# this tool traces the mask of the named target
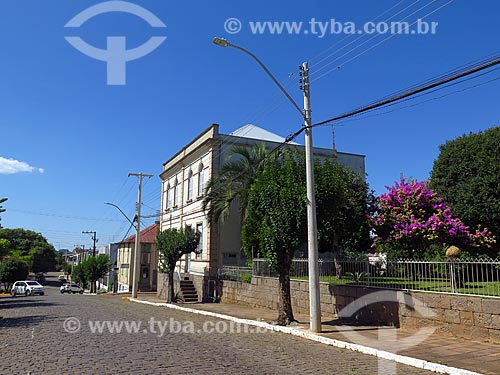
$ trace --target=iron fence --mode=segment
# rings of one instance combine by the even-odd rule
[[[392,289],[422,291],[500,297],[500,260],[487,260],[477,259],[437,262],[400,259],[396,260],[389,260],[380,257],[379,260],[320,260],[318,264],[320,281],[332,284],[387,288]],[[309,280],[308,259],[293,259],[290,274],[291,279],[302,280]],[[252,275],[257,276],[277,277],[276,273],[272,271],[263,259],[253,259]]]

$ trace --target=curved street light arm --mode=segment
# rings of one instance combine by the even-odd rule
[[[213,41],[216,45],[223,47],[229,46],[239,50],[245,53],[253,58],[257,62],[280,89],[292,104],[300,113],[303,119],[305,115],[303,111],[274,76],[259,58],[249,51],[244,48],[229,42],[225,39],[216,37]]]
[[[120,207],[114,204],[109,202],[105,202],[106,205],[109,205],[114,207],[118,209],[122,215],[126,218],[131,225],[135,227],[133,220],[132,222],[128,217],[120,208]],[[135,216],[134,218],[134,221],[136,220]]]

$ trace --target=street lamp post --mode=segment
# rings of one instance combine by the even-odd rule
[[[309,80],[308,63],[304,62],[301,67],[303,77],[304,109],[302,110],[264,64],[251,52],[239,46],[232,44],[225,39],[217,37],[213,39],[213,43],[222,47],[231,47],[239,50],[250,56],[257,62],[280,89],[292,104],[300,113],[304,121],[305,139],[306,169],[306,180],[308,204],[307,209],[308,243],[309,283],[310,305],[310,330],[316,333],[321,332],[321,314],[320,305],[319,282],[318,256],[317,237],[316,206],[314,184],[314,162],[312,144],[312,122],[310,104],[310,89]]]

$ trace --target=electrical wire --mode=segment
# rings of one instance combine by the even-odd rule
[[[394,95],[386,99],[380,100],[372,104],[356,109],[335,117],[310,125],[313,127],[324,125],[365,112],[375,109],[414,95],[434,88],[467,76],[494,66],[500,64],[500,56],[490,59],[486,62],[454,74],[426,84],[422,86],[408,90],[402,93]]]
[[[349,43],[338,49],[334,52],[323,58],[319,61],[317,63],[311,64],[310,68],[311,70],[324,61],[334,56],[338,53],[359,40],[365,38],[369,34],[363,33],[354,40]],[[419,2],[421,0],[417,0],[412,3],[406,7],[390,17],[381,22],[387,22],[391,19],[408,9]],[[403,2],[405,1],[402,0],[384,12],[367,23],[373,22]],[[338,45],[343,41],[352,37],[357,34],[350,34],[337,43],[330,47],[328,50],[333,48]],[[318,72],[330,64],[328,64],[323,67],[318,69],[317,72]],[[353,50],[359,47],[356,47],[347,52],[347,54]]]
[[[481,65],[488,63],[491,59],[497,57],[495,56],[500,56],[500,51],[496,51],[496,52],[486,56],[486,57],[475,60],[459,66],[451,70],[439,75],[413,85],[406,88],[398,91],[374,101],[368,103],[364,106],[367,106],[395,96],[423,86],[432,82],[436,82],[443,79],[450,77],[463,71]]]
[[[454,94],[463,92],[500,80],[500,76],[481,83],[460,89],[435,97],[413,104],[400,107],[390,110],[382,112],[378,112],[373,114],[359,117],[357,117],[361,115],[352,116],[355,118],[345,120],[335,125],[341,125],[347,123],[358,121],[369,118],[376,117],[394,112],[405,109],[415,107],[419,105],[427,103],[431,101],[438,100]],[[378,110],[373,110],[366,113],[368,113]]]
[[[321,76],[313,77],[317,74],[327,66],[328,66],[339,60],[368,42],[380,36],[379,35],[375,35],[346,53],[335,59],[321,68],[310,74],[312,78],[311,83],[317,81],[322,78],[328,75],[332,72],[339,69],[380,45],[396,36],[400,35],[402,34],[392,34],[373,45],[369,47],[335,67],[320,75]],[[410,27],[452,3],[452,2],[456,0],[449,0],[448,2],[426,14],[415,21],[407,27]],[[411,16],[417,13],[433,3],[438,0],[432,0],[431,2],[420,8],[416,11],[397,22],[402,22]]]

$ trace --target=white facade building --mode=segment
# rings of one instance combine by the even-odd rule
[[[188,255],[178,263],[177,271],[181,274],[189,274],[202,300],[208,299],[213,292],[210,281],[216,278],[218,269],[225,265],[245,265],[246,258],[241,249],[241,225],[237,208],[234,207],[229,219],[211,227],[208,223],[202,207],[204,184],[217,173],[220,167],[226,160],[229,151],[236,145],[252,145],[264,143],[270,150],[284,142],[284,138],[253,125],[246,125],[228,135],[220,134],[218,125],[214,123],[163,164],[162,181],[162,190],[160,230],[190,226],[201,233],[200,248],[202,253]],[[364,156],[337,152],[335,156],[339,163],[360,174],[365,175]],[[330,149],[314,148],[314,157],[333,158],[335,153]],[[299,149],[304,149],[301,145],[290,143]]]

